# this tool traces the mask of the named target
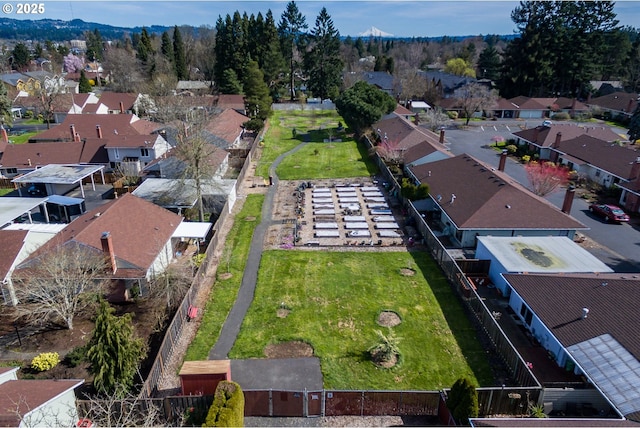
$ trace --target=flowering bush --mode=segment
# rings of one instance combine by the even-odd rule
[[[47,353],[42,353],[32,359],[31,366],[34,370],[36,370],[40,372],[49,370],[56,366],[60,362],[60,358],[58,352],[51,352]]]

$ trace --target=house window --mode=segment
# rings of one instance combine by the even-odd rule
[[[595,175],[597,177],[601,176],[600,175],[600,171],[598,170],[596,170]]]
[[[142,148],[141,151],[141,156],[144,157],[149,157],[149,149],[145,148]]]
[[[17,168],[9,168],[6,170],[7,174],[17,174]]]
[[[526,324],[530,326],[532,321],[532,313],[527,306],[526,306],[523,302],[520,310],[520,314],[523,318]]]

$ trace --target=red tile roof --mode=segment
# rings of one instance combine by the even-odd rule
[[[420,181],[429,184],[432,198],[442,197],[439,204],[459,229],[474,229],[569,230],[586,229],[584,225],[561,211],[544,199],[536,196],[505,174],[466,154],[462,154],[451,158],[411,167],[409,168]],[[450,203],[452,193],[456,196],[454,202]]]
[[[144,277],[158,255],[182,220],[181,216],[131,194],[126,194],[121,197],[84,214],[72,222],[54,237],[30,256],[27,260],[31,261],[41,256],[56,246],[74,243],[80,244],[97,251],[102,252],[101,235],[108,231],[111,235],[118,268],[113,277],[118,278]]]
[[[640,312],[637,307],[640,297],[640,274],[611,273],[607,274],[530,275],[504,274],[505,278],[513,288],[526,302],[532,310],[559,340],[565,348],[607,333],[612,335],[629,352],[640,360],[640,336],[637,332],[640,327]],[[589,309],[588,317],[582,320],[583,307]]]

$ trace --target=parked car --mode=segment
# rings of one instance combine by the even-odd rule
[[[629,222],[629,216],[619,207],[614,205],[606,204],[600,204],[594,203],[589,206],[589,210],[595,215],[603,217],[605,221],[622,222]]]

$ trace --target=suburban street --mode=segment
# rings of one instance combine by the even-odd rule
[[[636,218],[632,218],[631,224],[613,224],[605,223],[601,218],[593,216],[588,209],[588,203],[580,198],[574,198],[571,215],[591,229],[583,232],[587,237],[600,245],[586,248],[593,254],[617,272],[640,272],[640,221]],[[469,129],[456,129],[450,126],[446,129],[445,138],[447,147],[455,155],[467,153],[488,164],[498,167],[499,153],[487,146],[491,144],[493,137],[499,135],[507,139],[512,137],[511,133],[519,131],[521,126],[525,126],[525,121],[510,121],[471,123]],[[526,187],[530,187],[522,164],[509,157],[504,172]],[[560,208],[564,200],[565,188],[552,193],[545,198]],[[537,126],[540,121],[530,120],[526,125],[528,127]]]

